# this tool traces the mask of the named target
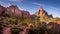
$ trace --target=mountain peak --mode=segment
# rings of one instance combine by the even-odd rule
[[[41,16],[48,15],[48,14],[41,6],[39,9],[35,14],[37,16]]]
[[[38,9],[42,11],[43,9],[43,7],[41,7]]]
[[[48,15],[48,13],[42,8],[44,7],[40,7],[38,11],[33,15],[38,16],[45,16],[52,17],[52,15]]]

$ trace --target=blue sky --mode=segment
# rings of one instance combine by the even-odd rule
[[[34,14],[37,10],[38,12],[38,10],[40,7],[41,6],[42,6],[44,10],[48,12],[48,14],[51,14],[55,17],[60,17],[60,0],[0,0],[0,4],[6,7],[12,5],[13,4],[19,6],[17,7],[23,10],[26,10],[30,12],[30,14]]]

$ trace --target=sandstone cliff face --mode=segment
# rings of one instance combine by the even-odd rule
[[[55,22],[51,22],[47,24],[48,28],[47,29],[48,33],[52,34],[56,34],[60,33],[60,24],[54,23]]]
[[[48,14],[42,7],[34,14],[37,16],[41,16],[48,15]]]
[[[35,16],[43,16],[54,17],[52,15],[48,15],[48,14],[41,6],[40,8],[35,14]]]
[[[5,12],[12,16],[22,16],[22,14],[21,10],[19,10],[17,6],[12,5],[8,7],[7,8],[7,12]]]
[[[11,16],[21,17],[22,16],[25,18],[29,18],[30,17],[30,13],[28,11],[20,10],[19,9],[17,6],[13,5],[12,5],[8,7],[7,8],[0,5],[0,15],[6,13],[10,15]],[[54,17],[52,15],[48,15],[48,14],[42,7],[33,15],[38,16],[43,16]]]
[[[0,5],[0,15],[2,15],[5,11],[5,7],[4,7]]]
[[[8,7],[7,8],[0,5],[0,15],[5,14],[7,14],[11,16],[19,17],[30,18],[30,13],[29,12],[24,10],[20,10],[17,6],[13,5],[12,5]]]

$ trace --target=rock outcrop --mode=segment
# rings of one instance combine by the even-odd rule
[[[47,17],[51,17],[52,19],[53,16],[51,14]]]
[[[4,7],[0,5],[0,15],[3,15],[5,12],[5,7]]]
[[[24,10],[20,10],[17,6],[13,5],[12,5],[8,7],[7,8],[0,5],[0,15],[5,14],[7,14],[11,16],[19,17],[30,18],[30,13],[29,12]]]
[[[22,11],[22,16],[25,18],[30,18],[30,13],[27,11]]]
[[[17,6],[12,5],[8,7],[7,8],[7,12],[5,12],[11,16],[22,16],[22,14],[21,10],[19,10]]]
[[[55,22],[51,22],[47,24],[48,28],[47,29],[48,34],[50,33],[51,34],[59,34],[60,32],[60,24],[54,23]]]
[[[40,8],[35,14],[35,16],[43,16],[54,17],[52,15],[48,15],[48,14],[41,6]]]
[[[17,16],[21,17],[21,16],[25,18],[29,18],[30,17],[30,13],[28,11],[22,10],[18,10],[20,9],[16,6],[12,5],[7,8],[7,12],[6,13],[10,14],[11,16],[15,16],[19,17]]]
[[[48,14],[42,7],[34,14],[37,16],[41,16],[48,15]]]

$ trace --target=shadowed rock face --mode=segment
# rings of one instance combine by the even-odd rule
[[[53,26],[51,28],[46,31],[50,34],[60,34],[60,24],[54,23],[53,22],[46,25],[49,26]]]
[[[5,7],[4,7],[0,5],[0,15],[4,14],[5,12]]]
[[[52,18],[54,16],[51,15],[47,16]]]
[[[27,11],[22,11],[22,16],[25,18],[30,18],[30,13]]]

